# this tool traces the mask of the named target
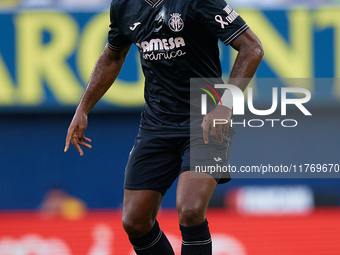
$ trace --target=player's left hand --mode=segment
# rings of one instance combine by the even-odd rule
[[[205,144],[209,143],[209,139],[208,134],[209,134],[209,130],[210,128],[210,133],[216,142],[223,143],[223,138],[227,137],[230,123],[232,114],[232,110],[226,106],[218,105],[217,107],[210,112],[204,116],[201,126],[203,130],[203,137]],[[217,119],[222,120],[226,120],[224,124],[219,124],[215,123]]]

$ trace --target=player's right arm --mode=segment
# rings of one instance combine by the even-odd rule
[[[67,152],[71,142],[82,157],[84,153],[79,145],[89,148],[93,147],[89,144],[92,141],[88,138],[84,137],[84,133],[87,126],[87,115],[99,100],[111,86],[117,77],[123,65],[126,56],[130,48],[130,45],[123,49],[116,51],[112,50],[106,45],[95,66],[86,89],[78,106],[68,130],[64,152]]]

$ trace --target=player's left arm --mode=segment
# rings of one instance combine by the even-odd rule
[[[256,71],[260,63],[264,53],[260,40],[257,37],[249,28],[245,32],[238,37],[230,44],[234,49],[238,51],[238,55],[237,56],[230,74],[229,83],[238,87],[243,91],[245,90]],[[210,128],[210,133],[216,142],[223,143],[223,137],[227,137],[232,114],[232,109],[226,106],[218,105],[215,109],[208,113],[204,118],[201,126],[203,129],[203,136],[205,143],[209,142],[208,134]],[[220,124],[215,127],[213,126],[214,119],[224,119],[228,120],[227,124]]]
[[[251,79],[254,75],[262,59],[264,52],[260,41],[257,36],[253,33],[251,29],[248,29],[241,35],[230,44],[234,49],[238,51],[238,54],[230,74],[229,83],[238,87],[243,91],[245,90],[249,83]]]

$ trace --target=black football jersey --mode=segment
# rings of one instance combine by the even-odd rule
[[[143,110],[140,127],[141,131],[164,136],[178,136],[189,135],[190,117],[190,78],[220,78],[222,74],[219,57],[218,40],[219,38],[226,46],[249,28],[241,17],[223,0],[158,0],[154,3],[150,0],[112,0],[110,11],[110,30],[108,36],[108,47],[112,50],[121,50],[133,43],[139,48],[141,63],[145,79],[145,89],[144,95],[146,103]]]

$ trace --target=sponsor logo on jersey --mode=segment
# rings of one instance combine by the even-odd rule
[[[136,44],[143,53],[142,57],[147,60],[151,60],[172,59],[186,54],[186,52],[179,48],[185,47],[184,46],[186,45],[184,40],[182,37],[178,37],[174,38],[172,37],[168,39],[162,39],[156,38],[149,41],[144,41],[140,43],[141,44],[137,43]],[[158,51],[161,50],[164,52],[155,52],[153,51]]]
[[[180,32],[184,27],[184,22],[180,16],[182,15],[178,13],[174,13],[169,15],[171,16],[168,22],[169,27],[172,31],[176,32]]]
[[[147,52],[159,50],[171,50],[177,48],[179,48],[185,46],[185,43],[183,38],[182,37],[178,37],[174,38],[172,37],[168,39],[163,39],[155,38],[157,39],[152,39],[149,41],[143,41],[140,45],[136,45],[138,46],[144,51],[142,52]]]
[[[135,30],[137,26],[141,24],[141,22],[138,22],[134,23],[132,27],[129,27],[130,30],[133,31]]]
[[[216,158],[215,156],[214,159],[216,162],[222,161],[222,158],[218,157]]]

